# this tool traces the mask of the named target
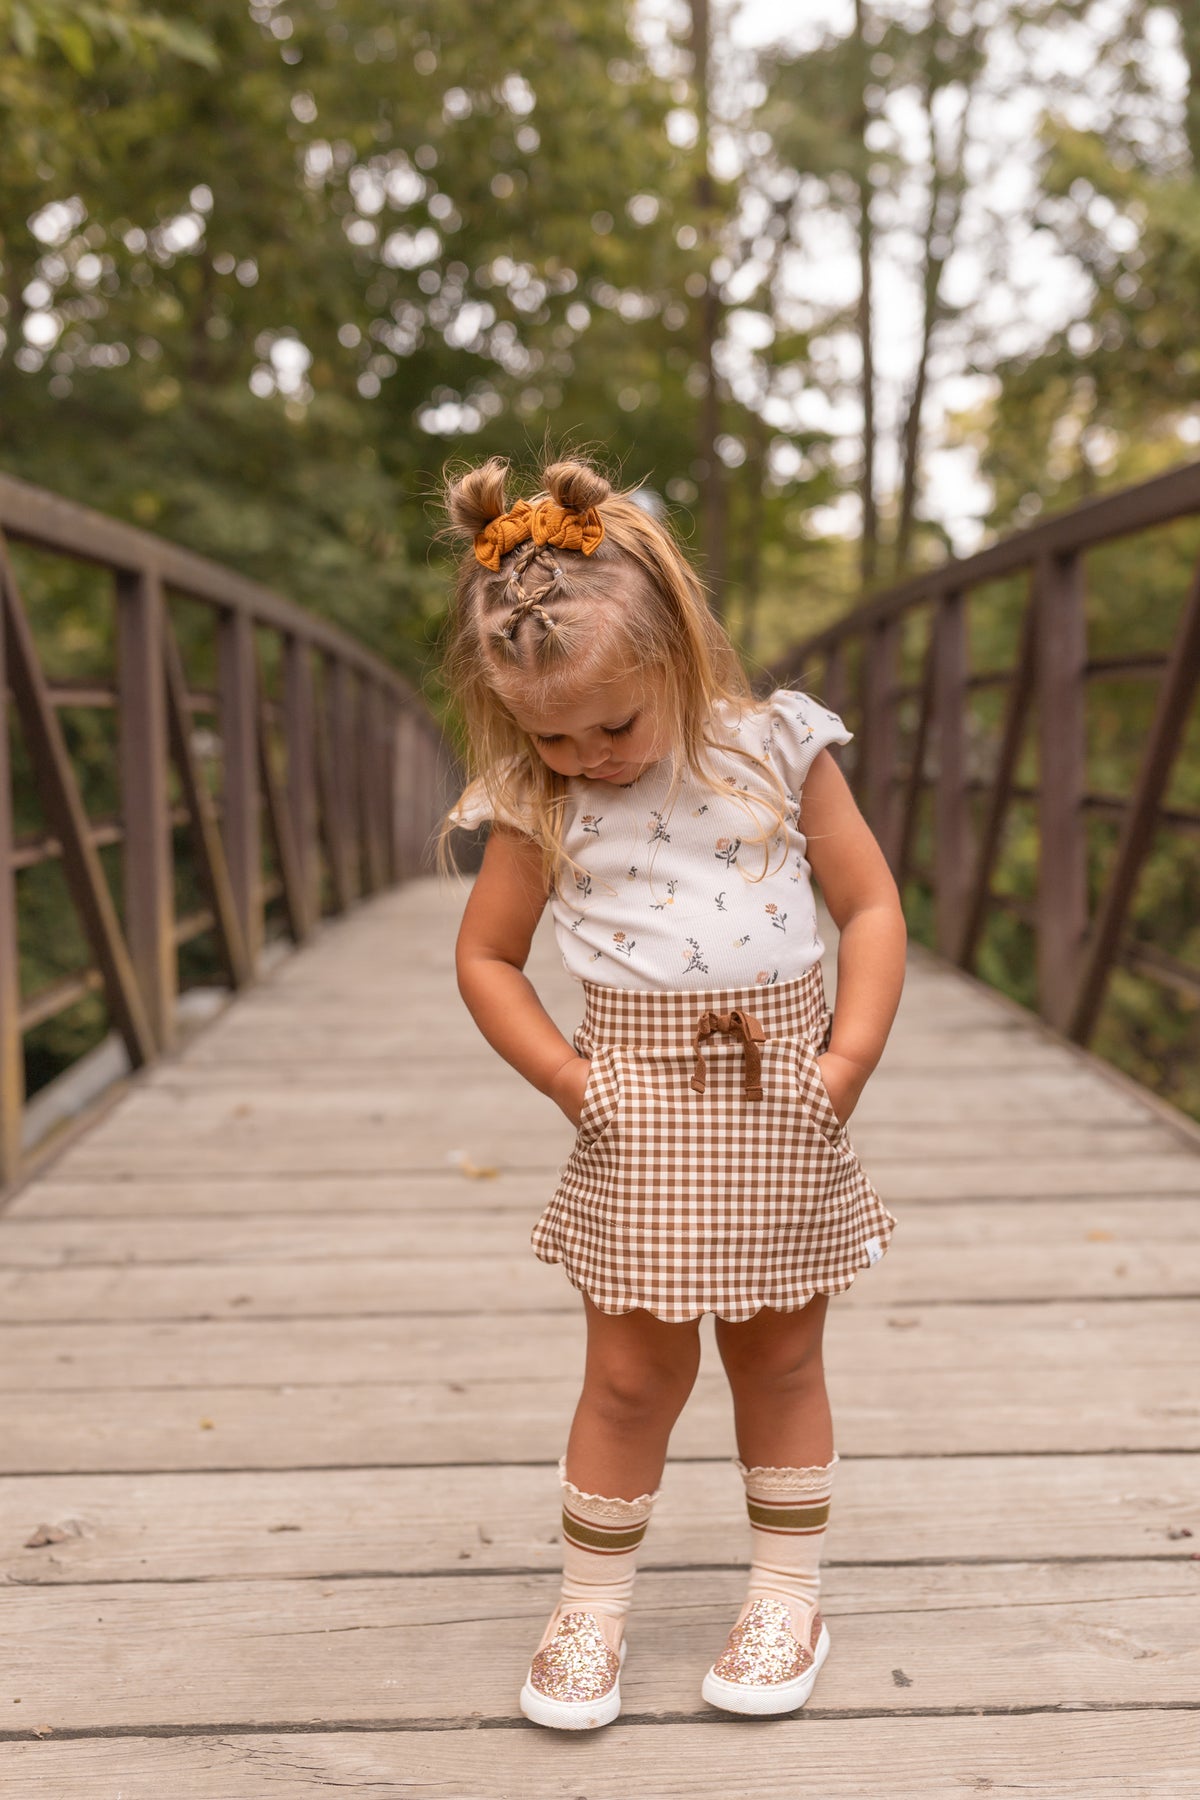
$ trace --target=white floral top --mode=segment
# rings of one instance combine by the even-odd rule
[[[565,865],[550,906],[565,967],[575,978],[627,989],[714,989],[789,981],[801,975],[823,955],[801,822],[803,781],[818,752],[831,743],[847,744],[852,736],[838,716],[801,692],[779,690],[737,718],[724,714],[715,724],[711,769],[729,790],[723,795],[687,771],[672,800],[673,757],[652,766],[627,788],[580,778],[569,780],[564,832]],[[463,827],[476,827],[491,816],[490,804],[472,788],[451,815]],[[788,820],[782,829],[772,823],[780,795],[755,758],[773,769],[787,797]],[[756,795],[772,808],[752,805]]]

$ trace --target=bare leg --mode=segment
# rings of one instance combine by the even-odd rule
[[[795,1468],[827,1464],[833,1456],[833,1432],[822,1359],[822,1341],[828,1298],[819,1294],[801,1311],[786,1312],[764,1309],[745,1322],[715,1321],[717,1345],[732,1389],[738,1454],[745,1465]]]
[[[656,1488],[661,1477],[671,1430],[694,1384],[700,1358],[698,1320],[671,1325],[640,1309],[621,1315],[606,1315],[584,1295],[588,1332],[584,1385],[573,1420],[566,1455],[566,1474],[575,1487],[600,1495],[632,1499]]]

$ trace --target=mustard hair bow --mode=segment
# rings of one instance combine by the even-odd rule
[[[596,507],[582,510],[566,508],[549,498],[532,505],[522,498],[506,513],[491,521],[474,539],[475,557],[485,567],[498,572],[501,558],[523,541],[531,539],[535,544],[576,551],[586,556],[593,554],[605,537],[605,529]]]

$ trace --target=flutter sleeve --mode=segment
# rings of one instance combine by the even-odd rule
[[[781,688],[773,693],[768,703],[769,754],[776,769],[791,792],[798,795],[811,765],[821,750],[833,744],[843,745],[849,743],[853,736],[839,716],[805,693]]]
[[[449,814],[450,823],[461,829],[470,830],[495,822],[530,835],[536,834],[531,812],[523,806],[513,780],[516,770],[515,761],[490,778],[481,775],[468,785]]]

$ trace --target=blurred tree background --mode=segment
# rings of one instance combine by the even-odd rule
[[[661,496],[751,663],[760,664],[898,575],[1193,456],[1200,437],[1200,355],[1192,322],[1200,267],[1200,22],[1184,0],[825,0],[796,27],[761,0],[511,0],[502,9],[454,0],[162,0],[0,0],[0,467],[238,567],[335,619],[429,689],[448,568],[433,538],[444,463],[501,453],[534,468],[547,438],[593,449],[621,478]],[[1184,529],[1091,559],[1089,613],[1097,645],[1162,649],[1179,610],[1198,534]],[[1105,1015],[1101,1046],[1200,1115],[1196,1009],[1122,976]],[[38,637],[56,673],[82,674],[111,664],[111,628],[102,585],[31,555],[19,564]],[[1143,883],[1135,927],[1194,963],[1200,956],[1196,838],[1161,845]],[[1146,687],[1094,688],[1089,700],[1091,784],[1127,790],[1153,699]],[[23,949],[26,991],[86,959],[64,894],[48,886]],[[1016,595],[998,591],[973,605],[970,655],[981,670],[1010,658]],[[104,1028],[103,1008],[91,1001],[46,1027],[32,1048],[37,1081]],[[987,976],[1028,999],[1032,953],[1022,926],[999,919],[984,949]],[[1002,875],[1015,894],[1032,891],[1037,822],[1017,810]],[[70,716],[71,745],[104,802],[103,728]],[[1200,805],[1200,757],[1193,739],[1170,798]],[[1095,827],[1095,882],[1112,848],[1112,828]],[[983,703],[974,722],[981,740],[995,729]]]

